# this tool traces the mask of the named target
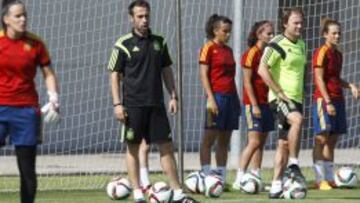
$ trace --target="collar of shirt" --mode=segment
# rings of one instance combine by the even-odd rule
[[[136,42],[143,40],[147,40],[151,38],[152,33],[151,29],[149,29],[148,34],[148,35],[144,37],[145,36],[141,36],[137,34],[134,30],[135,29],[132,29],[132,33]]]

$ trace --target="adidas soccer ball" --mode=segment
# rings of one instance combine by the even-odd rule
[[[195,171],[197,172],[193,172],[188,175],[185,180],[185,185],[188,190],[193,193],[204,193],[205,191],[205,175],[204,173],[200,171]]]
[[[111,200],[118,200],[127,198],[131,193],[132,188],[131,190],[130,182],[125,178],[122,178],[118,177],[120,178],[115,178],[110,182],[108,184],[106,188],[107,194]]]
[[[254,194],[259,193],[262,189],[263,186],[262,181],[260,177],[255,175],[255,174],[250,173],[246,173],[241,179],[241,189],[246,193],[250,194]]]
[[[221,196],[222,193],[224,188],[223,183],[220,177],[215,175],[207,175],[205,178],[204,183],[205,181],[205,196],[210,197],[216,198]]]
[[[337,170],[334,176],[334,179],[337,186],[341,188],[351,188],[356,187],[358,179],[356,172],[350,167],[341,167],[341,168]]]
[[[152,203],[168,203],[172,202],[173,196],[173,191],[165,182],[159,181],[161,182],[157,182],[150,188],[149,193],[149,201]]]
[[[306,186],[301,183],[297,181],[292,178],[288,179],[287,179],[283,186],[283,195],[285,199],[303,199],[305,198],[307,194],[307,190]]]

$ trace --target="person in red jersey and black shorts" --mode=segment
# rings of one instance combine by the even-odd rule
[[[51,67],[51,61],[45,45],[41,39],[35,35],[27,31],[27,16],[25,6],[21,1],[17,0],[2,1],[2,8],[1,19],[3,30],[0,31],[0,141],[3,145],[8,135],[10,143],[15,146],[15,150],[20,176],[20,194],[22,203],[34,203],[37,185],[37,181],[35,168],[36,162],[36,147],[41,141],[41,116],[38,95],[35,86],[34,78],[35,78],[38,65],[43,75],[49,95],[49,102],[47,106],[55,111],[59,108],[56,77]]]
[[[355,84],[344,81],[341,77],[342,63],[343,59],[342,54],[339,50],[339,46],[341,34],[341,27],[339,22],[329,19],[323,19],[322,35],[325,39],[325,44],[315,50],[312,61],[313,63],[314,78],[315,90],[313,94],[313,119],[315,139],[315,146],[313,150],[314,171],[316,178],[316,188],[323,190],[329,190],[336,186],[333,179],[334,175],[333,172],[334,150],[339,135],[345,134],[347,130],[345,106],[345,100],[343,95],[342,88],[349,88],[354,98],[358,98],[359,94],[359,90]]]

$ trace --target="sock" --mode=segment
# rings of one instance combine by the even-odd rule
[[[21,202],[26,203],[33,203],[35,199],[37,186],[37,180],[35,167],[36,165],[36,146],[16,146],[15,149],[17,160],[17,162],[20,174],[20,190]]]
[[[257,169],[253,168],[255,169],[251,169],[251,173],[255,175],[256,175],[256,176],[261,178],[261,175],[260,168],[255,168]]]
[[[145,187],[151,184],[150,183],[148,172],[148,170],[145,166],[144,168],[140,168],[140,178],[141,186],[143,187]]]
[[[334,163],[331,161],[324,161],[324,165],[323,163],[324,166],[325,180],[330,181],[334,181]]]
[[[237,172],[236,178],[235,182],[241,182],[241,180],[244,174],[244,171],[242,169],[238,169]]]
[[[174,195],[173,199],[174,201],[178,201],[185,197],[185,194],[184,194],[182,189],[175,189],[174,191]]]
[[[210,165],[203,165],[201,168],[201,169],[205,175],[209,175],[209,174],[211,170],[211,169]]]
[[[324,161],[322,160],[316,160],[313,167],[315,175],[316,181],[316,183],[319,183],[320,181],[324,180]]]
[[[219,172],[224,183],[226,182],[226,167],[224,166],[221,166],[217,167],[217,169],[218,173]]]
[[[271,187],[270,189],[270,193],[276,193],[282,190],[282,184],[281,180],[274,180],[276,181],[272,181]]]
[[[289,160],[289,166],[292,165],[299,165],[299,161],[298,158],[292,157],[290,157]]]
[[[139,187],[138,189],[134,189],[133,192],[134,200],[144,199],[144,196],[141,189]]]

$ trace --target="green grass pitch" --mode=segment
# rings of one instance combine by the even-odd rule
[[[320,191],[312,189],[313,181],[309,181],[309,188],[307,198],[303,200],[269,200],[267,191],[256,195],[249,195],[236,191],[225,192],[220,198],[214,199],[206,198],[201,195],[191,195],[202,202],[207,203],[217,202],[220,203],[263,202],[279,202],[283,203],[290,202],[301,202],[306,203],[310,202],[323,203],[349,203],[353,202],[360,203],[360,184],[357,188],[351,189],[336,189],[328,191]],[[108,198],[105,192],[105,189],[91,190],[57,190],[47,191],[44,185],[63,180],[67,180],[71,177],[41,177],[39,180],[39,189],[42,190],[37,193],[36,203],[127,203],[133,202],[130,198],[126,200],[121,200],[113,201]],[[0,203],[18,203],[19,199],[18,192],[0,192]],[[1,177],[2,183],[0,183],[0,189],[9,188],[9,184],[15,188],[18,187],[18,177]],[[112,178],[109,176],[92,176],[86,178],[88,182],[103,182],[103,188],[105,188],[106,182]],[[164,180],[163,174],[154,174],[150,176],[153,181]],[[271,171],[268,170],[263,172],[263,177],[265,182],[269,182],[271,175]],[[311,169],[305,169],[304,173],[308,179],[313,180]],[[233,171],[228,174],[228,183],[231,183],[234,178],[235,172]],[[75,179],[76,184],[85,177],[77,177],[72,176],[71,179]]]

